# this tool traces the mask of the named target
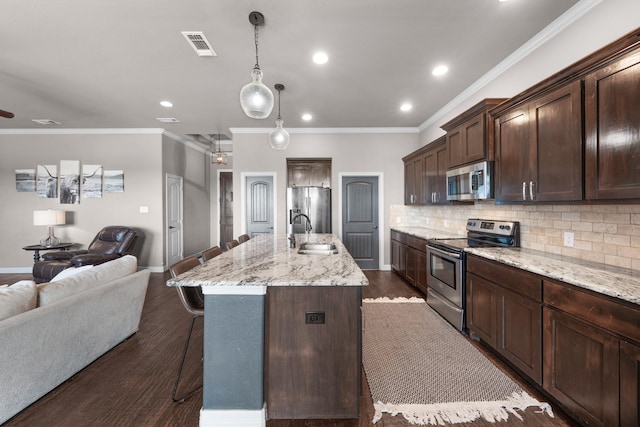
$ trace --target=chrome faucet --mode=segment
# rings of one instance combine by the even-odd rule
[[[311,223],[309,217],[305,214],[299,213],[292,218],[290,224],[290,232],[288,237],[289,243],[289,248],[296,248],[296,243],[294,231],[294,224],[296,219],[300,217],[304,217],[306,219],[305,230],[308,235],[312,230]]]

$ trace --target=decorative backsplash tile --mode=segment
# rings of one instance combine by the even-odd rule
[[[456,234],[464,235],[467,218],[481,218],[501,220],[518,220],[521,225],[521,246],[546,252],[564,255],[609,265],[640,270],[640,204],[614,205],[497,205],[492,202],[474,202],[476,204],[447,206],[414,206],[392,205],[390,211],[390,225],[436,228]],[[564,246],[564,232],[574,233],[574,247]]]

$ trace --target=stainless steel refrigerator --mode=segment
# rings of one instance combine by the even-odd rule
[[[291,231],[291,221],[297,214],[302,213],[309,217],[312,228],[312,233],[331,233],[332,228],[331,221],[331,189],[322,187],[294,187],[287,189],[288,228],[287,233]],[[293,233],[305,233],[306,220],[302,217],[298,217],[294,222],[293,227]]]

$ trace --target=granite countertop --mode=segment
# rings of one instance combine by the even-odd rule
[[[427,240],[428,239],[441,239],[461,237],[465,237],[465,235],[460,235],[449,232],[446,232],[439,230],[422,227],[399,226],[391,227],[391,231],[392,230],[400,232],[416,237]]]
[[[286,235],[266,235],[258,236],[166,282],[168,286],[200,286],[205,287],[220,286],[368,286],[368,280],[337,236],[330,234],[296,234],[297,248],[289,248],[289,242]],[[307,241],[322,243],[334,242],[338,250],[338,254],[324,255],[308,255],[298,254],[299,245]]]
[[[467,248],[466,252],[485,258],[493,260],[534,273],[571,284],[576,286],[640,305],[640,271],[616,267],[538,251],[524,248]]]

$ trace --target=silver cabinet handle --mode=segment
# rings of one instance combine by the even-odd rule
[[[529,187],[530,200],[534,201],[534,182],[530,180]]]
[[[522,199],[525,200],[526,200],[526,190],[527,186],[526,182],[523,181],[522,186]]]

